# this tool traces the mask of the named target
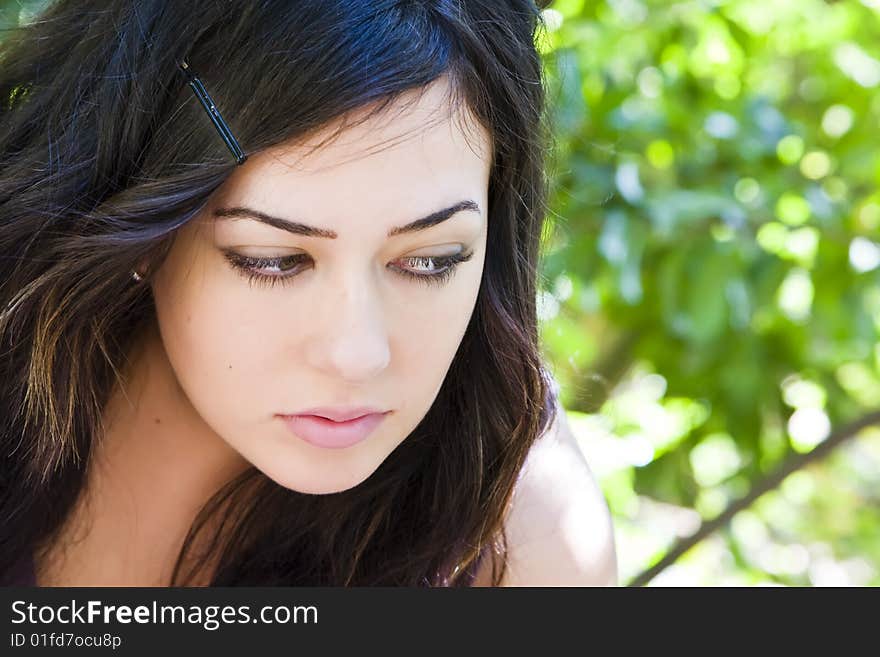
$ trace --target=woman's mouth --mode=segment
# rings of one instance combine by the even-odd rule
[[[333,449],[339,449],[349,447],[365,440],[382,422],[390,412],[383,413],[370,413],[357,418],[341,422],[337,422],[320,416],[303,414],[297,415],[279,415],[290,431],[303,440],[317,447]]]

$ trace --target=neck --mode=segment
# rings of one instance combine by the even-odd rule
[[[131,355],[124,385],[116,387],[104,411],[104,434],[96,441],[89,465],[86,487],[58,540],[55,563],[46,565],[46,577],[51,579],[54,571],[58,580],[91,585],[168,585],[183,540],[199,510],[222,486],[250,467],[248,463],[203,421],[180,386],[155,326],[146,332]]]

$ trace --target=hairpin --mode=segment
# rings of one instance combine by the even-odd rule
[[[200,79],[195,75],[186,62],[182,60],[180,67],[186,75],[190,86],[206,111],[212,122],[236,160],[236,164],[243,164],[248,157],[243,152],[228,126],[222,117]]]

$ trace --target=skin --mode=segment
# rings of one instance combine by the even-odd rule
[[[346,129],[316,152],[309,149],[336,127],[249,157],[213,195],[204,211],[177,233],[172,249],[151,280],[158,320],[132,353],[125,387],[117,390],[106,409],[105,436],[93,455],[85,492],[55,544],[36,559],[40,585],[167,585],[176,555],[196,512],[223,483],[252,464],[283,487],[321,495],[351,488],[369,477],[425,416],[440,389],[474,309],[485,260],[491,137],[477,123],[449,110],[443,78],[420,93],[409,93],[386,113]],[[276,414],[293,414],[315,406],[371,405],[391,412],[367,440],[343,449],[318,448],[293,435]],[[284,285],[253,286],[225,255],[229,251],[258,259],[306,254],[302,263],[282,263],[282,270],[300,271]],[[336,239],[302,236],[251,219],[215,217],[215,209],[245,207],[336,233]],[[472,251],[446,284],[430,285],[404,277],[396,267],[424,274],[433,264],[418,257],[441,256]],[[426,230],[387,237],[388,230],[464,200],[474,201],[479,211],[465,210]],[[280,271],[269,266],[259,270],[272,276]]]
[[[507,567],[499,586],[616,586],[618,580],[615,542],[610,513],[602,492],[567,421],[565,410],[558,404],[556,420],[531,448],[516,486],[505,524],[505,531],[508,541]],[[478,576],[475,586],[488,586],[491,581],[488,567]]]

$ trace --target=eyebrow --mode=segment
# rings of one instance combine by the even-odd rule
[[[222,218],[239,218],[252,219],[276,228],[295,234],[310,237],[316,237],[336,239],[338,235],[335,231],[315,227],[296,221],[275,217],[248,207],[237,206],[235,207],[214,209],[214,216]],[[404,225],[391,228],[387,234],[388,238],[401,234],[422,231],[439,224],[464,211],[480,212],[479,204],[471,200],[463,200],[449,207],[431,213],[426,216]]]

